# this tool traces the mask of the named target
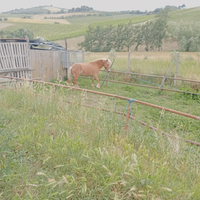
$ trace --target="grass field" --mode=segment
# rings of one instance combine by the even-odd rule
[[[196,23],[198,18],[200,17],[200,7],[196,7],[196,8],[185,9],[176,11],[171,13],[170,17],[172,18],[170,20],[174,22],[178,22],[191,23]]]
[[[12,31],[13,31],[19,28],[23,28],[32,30],[34,33],[35,37],[39,36],[49,40],[58,40],[63,39],[66,37],[70,38],[80,36],[85,34],[87,27],[90,23],[88,22],[92,20],[90,20],[85,23],[81,19],[79,24],[77,20],[76,23],[74,23],[69,25],[67,24],[67,20],[54,19],[46,20],[41,19],[39,15],[34,17],[32,19],[12,18],[8,18],[8,22],[12,22],[16,26],[6,28],[5,30]],[[105,26],[107,25],[111,25],[111,24],[115,26],[120,23],[128,23],[131,19],[133,23],[140,23],[152,18],[154,16],[142,16],[140,17],[136,17],[120,19],[110,20],[91,23],[94,26],[98,25],[97,24]],[[52,24],[56,21],[60,23],[61,24]],[[106,20],[103,18],[99,17],[99,20]],[[98,20],[95,17],[95,21]],[[63,23],[65,22],[66,24]]]
[[[125,14],[127,15],[122,15],[106,16],[101,16],[103,17],[95,16],[91,16],[81,17],[67,18],[67,22],[68,21],[71,23],[90,23],[103,21],[112,20],[117,20],[122,19],[129,18],[129,19],[133,17],[139,17],[139,16],[141,17],[142,15],[137,15]]]
[[[176,59],[176,54],[173,52],[131,52],[130,61],[130,70],[137,73],[157,75],[164,75],[168,72],[167,71],[171,65],[175,57]],[[187,79],[196,80],[200,80],[200,53],[198,52],[180,52],[180,56],[178,72],[178,77]],[[127,64],[128,53],[126,52],[116,52],[115,57],[115,61],[113,69],[121,69],[126,70]],[[112,60],[110,53],[105,53],[99,52],[101,53],[96,53],[86,52],[85,54],[86,58],[85,62],[88,62],[96,59],[103,58],[109,58]],[[170,72],[169,76],[174,76],[175,70],[175,65],[174,65]]]
[[[139,16],[121,15],[112,16],[104,17],[80,17],[64,20],[63,18],[62,20],[58,19],[44,20],[44,16],[53,17],[66,16],[70,15],[75,13],[66,13],[68,14],[49,14],[51,15],[44,14],[32,16],[34,19],[24,19],[20,18],[25,15],[0,15],[0,17],[7,16],[9,22],[16,24],[17,25],[4,30],[15,30],[15,27],[27,28],[27,26],[33,31],[35,35],[39,35],[44,38],[51,40],[60,40],[65,38],[65,36],[70,37],[68,38],[80,36],[85,34],[87,26],[90,24],[93,26],[99,25],[104,26],[110,25],[117,26],[118,24],[122,24],[127,23],[131,20],[135,24],[144,22],[153,19],[154,15]],[[170,22],[176,23],[180,23],[182,20],[186,23],[195,23],[200,16],[199,7],[196,8],[179,10],[174,12],[170,13]],[[62,25],[68,24],[68,21],[73,24],[77,24],[76,29],[77,30],[69,31],[69,28],[65,28]],[[55,26],[54,22],[60,22],[60,31],[59,34]],[[37,23],[41,25],[39,29],[35,27]],[[79,15],[84,13],[76,13],[75,14]],[[48,24],[49,28],[48,26],[42,24]],[[31,25],[26,25],[29,23]]]
[[[178,136],[199,141],[199,122],[186,118],[138,105],[133,103],[131,112],[138,119],[142,117],[150,124],[155,125],[154,119],[160,131],[156,132],[139,124],[135,121],[129,121],[129,129],[125,134],[124,129],[125,118],[99,110],[82,107],[79,103],[90,103],[98,108],[107,107],[114,111],[114,98],[108,98],[57,88],[56,101],[54,97],[54,88],[36,86],[33,88],[24,83],[23,89],[16,92],[5,90],[0,90],[0,141],[1,161],[0,168],[2,176],[0,178],[0,193],[1,199],[178,199],[198,199],[200,195],[199,191],[200,181],[199,148],[187,144],[179,140]],[[199,102],[186,97],[170,93],[159,94],[153,90],[139,89],[134,87],[115,85],[109,83],[107,87],[102,87],[101,91],[119,94],[155,103],[183,111],[188,111],[192,114],[199,114]],[[127,102],[116,99],[116,109],[125,111]],[[175,138],[169,139],[162,136],[160,130],[168,129]],[[87,80],[78,80],[82,88],[91,88]],[[31,95],[33,90],[49,99]],[[75,103],[69,105],[64,102],[66,98]]]
[[[16,23],[15,26],[9,27],[5,30],[8,30],[13,31],[18,29],[21,28],[29,29],[33,31],[35,37],[42,37],[48,40],[59,40],[57,39],[68,37],[68,38],[77,36],[82,35],[83,35],[86,29],[87,25],[88,24],[71,24],[67,25],[57,24],[50,24],[26,23]]]

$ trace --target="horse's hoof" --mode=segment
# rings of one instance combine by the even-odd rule
[[[93,87],[96,85],[92,84],[90,85]]]
[[[97,85],[96,88],[100,89],[100,86]]]

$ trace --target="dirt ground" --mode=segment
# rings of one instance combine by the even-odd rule
[[[15,24],[9,23],[4,23],[0,22],[0,31],[10,26],[14,25]]]

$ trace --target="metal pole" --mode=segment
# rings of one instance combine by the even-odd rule
[[[131,51],[129,50],[127,63],[127,70],[125,71],[128,71],[129,70],[130,58]]]
[[[159,87],[156,87],[144,85],[136,84],[125,82],[115,81],[106,79],[108,80],[105,81],[110,82],[112,82],[122,84],[130,85],[134,86],[143,87],[155,89],[159,89]],[[181,91],[183,90],[178,90],[170,89],[162,88],[162,90],[170,91],[174,92],[185,93],[189,94],[200,95],[200,94],[196,93]],[[88,77],[79,76],[79,78],[90,79],[92,78]],[[98,79],[101,80],[105,80],[103,79]]]
[[[176,87],[177,83],[176,79],[178,74],[179,60],[179,52],[177,52],[176,66],[176,68],[174,78],[174,87]]]
[[[174,60],[168,71],[163,80],[160,86],[159,91],[160,91],[164,84],[166,78],[172,67],[175,61],[176,60]]]
[[[127,115],[123,113],[118,111],[114,112],[116,111],[107,110],[109,109],[100,108],[100,110],[108,112],[116,113],[121,115],[125,116]],[[194,141],[188,140],[181,138],[179,139],[186,141],[184,142],[190,143],[197,146],[200,146],[200,143]],[[148,126],[148,124],[142,121],[138,120],[136,120],[136,121],[145,126]],[[162,133],[162,134],[168,137],[172,138],[173,136],[167,133],[163,132]],[[152,126],[149,126],[149,128],[155,131],[158,131],[158,129]],[[96,109],[97,108],[92,106],[86,105],[80,105],[82,106]],[[5,89],[13,90],[13,89],[2,86],[0,86],[0,88]],[[44,96],[34,93],[33,94],[37,96],[43,97]],[[129,116],[129,118],[135,120],[135,117],[133,116]],[[64,102],[71,103],[70,101],[66,101]],[[48,98],[50,97],[45,97]]]
[[[128,72],[124,72],[116,71],[112,70],[111,73],[126,74],[135,75],[142,76],[151,77],[158,78],[162,78],[163,80],[164,76],[157,76],[144,74],[134,73]],[[176,79],[172,77],[166,77],[166,79],[177,80],[179,80],[189,82],[193,82],[200,83],[200,81],[194,80],[185,79],[177,78]],[[99,71],[106,72],[105,70],[101,70]]]
[[[129,101],[127,112],[126,116],[126,120],[125,131],[127,131],[128,127],[128,123],[130,116],[130,109],[131,101]]]
[[[91,90],[83,89],[75,87],[72,87],[60,84],[56,84],[48,82],[33,80],[28,80],[28,81],[38,83],[54,86],[76,90],[83,91],[96,94],[112,97],[113,97],[126,100],[131,101],[131,98],[129,98],[117,95],[107,93],[99,92]],[[187,113],[185,113],[171,109],[160,106],[145,102],[138,100],[134,100],[135,103],[137,103],[152,107],[162,110],[164,109],[166,111],[180,115],[194,119],[199,120],[200,122],[200,118],[199,116],[195,116]],[[13,77],[0,76],[0,77],[5,78],[11,79],[15,79],[17,78]],[[18,78],[18,80],[27,81],[27,80],[26,79]]]

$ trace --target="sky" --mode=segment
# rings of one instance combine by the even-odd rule
[[[120,11],[129,10],[152,11],[156,9],[157,8],[162,8],[166,6],[167,5],[179,6],[185,4],[187,9],[188,8],[196,7],[200,6],[200,4],[198,0],[136,0],[84,0],[0,0],[0,12],[11,11],[9,10],[24,8],[29,8],[39,6],[49,5],[53,5],[55,7],[70,9],[74,7],[79,7],[83,5],[91,7],[95,10],[104,11]]]

